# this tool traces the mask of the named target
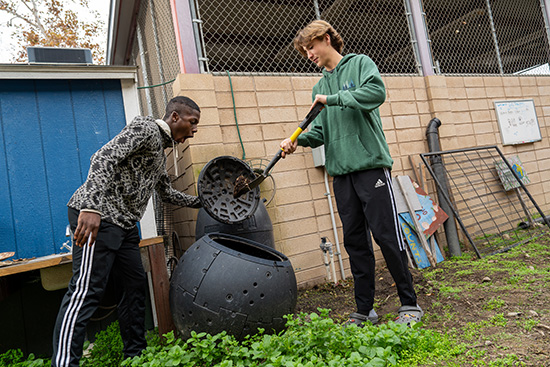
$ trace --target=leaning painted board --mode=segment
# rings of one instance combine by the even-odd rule
[[[418,268],[425,268],[430,266],[430,263],[426,254],[426,253],[422,247],[416,233],[412,229],[409,225],[404,219],[400,217],[399,219],[401,227],[412,254],[415,262]],[[438,246],[436,242],[435,246],[436,252],[436,262],[438,263],[444,260],[444,259]],[[433,240],[435,241],[435,237]]]
[[[434,201],[416,182],[412,182],[419,201],[421,206],[420,210],[415,211],[418,221],[422,227],[422,231],[427,240],[448,218],[448,216]],[[408,213],[400,213],[399,216],[407,222],[410,226],[414,227],[414,222]]]

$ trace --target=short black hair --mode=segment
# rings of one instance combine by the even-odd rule
[[[175,111],[179,114],[183,114],[185,108],[189,108],[196,111],[200,112],[199,106],[191,99],[187,97],[183,96],[176,96],[169,101],[166,107],[166,111],[165,115],[163,119],[167,119],[171,113]]]

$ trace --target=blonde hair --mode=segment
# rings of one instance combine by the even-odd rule
[[[316,39],[322,40],[327,33],[330,37],[331,46],[339,53],[342,53],[344,44],[342,38],[338,33],[328,22],[321,20],[315,20],[297,33],[293,42],[294,48],[298,51],[305,57],[307,57],[307,53],[304,48],[306,48]]]

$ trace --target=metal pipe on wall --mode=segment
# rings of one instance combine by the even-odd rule
[[[335,241],[336,250],[336,254],[338,258],[342,279],[343,280],[346,278],[345,275],[340,246],[337,229],[335,218],[334,209],[332,204],[332,200],[328,180],[328,174],[325,167],[324,170],[324,179],[326,191],[325,195],[327,196],[329,207],[330,214],[333,230]]]
[[[181,71],[183,73],[188,73],[197,74],[201,72],[200,69],[197,51],[196,37],[194,33],[193,26],[190,0],[170,0],[172,14],[176,39],[176,44]]]
[[[327,280],[332,281],[335,285],[338,282],[335,269],[334,260],[334,256],[333,245],[326,237],[322,237],[320,247],[323,253],[325,267],[327,272]],[[330,270],[332,270],[332,276],[330,271]],[[328,260],[330,255],[330,261]]]
[[[210,73],[208,58],[206,55],[206,50],[204,37],[203,24],[200,13],[200,8],[198,2],[195,0],[190,2],[190,8],[193,26],[196,46],[197,48],[197,56],[200,66],[201,73]]]
[[[439,205],[442,209],[449,217],[444,223],[444,226],[447,242],[451,256],[460,256],[461,252],[455,220],[453,212],[443,193],[438,190],[438,197]],[[440,119],[434,118],[429,123],[426,131],[426,135],[430,152],[436,152],[441,151],[439,141],[438,129],[441,125]],[[440,182],[443,189],[449,198],[447,181],[442,159],[440,155],[435,155],[430,158],[430,163],[433,171],[437,178]]]

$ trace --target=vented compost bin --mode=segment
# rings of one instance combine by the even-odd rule
[[[246,238],[265,245],[275,249],[275,244],[273,230],[273,226],[264,203],[260,201],[253,215],[244,221],[234,224],[229,224],[218,221],[206,212],[204,208],[200,209],[197,216],[195,240],[198,240],[208,233],[216,233],[214,232],[224,233]]]
[[[218,333],[224,330],[240,339],[247,335],[256,333],[258,328],[264,328],[266,333],[282,331],[286,322],[283,316],[294,312],[297,298],[297,288],[295,276],[291,263],[285,255],[269,247],[254,241],[232,235],[219,233],[210,233],[202,237],[189,248],[180,259],[171,279],[170,290],[170,305],[174,323],[184,339],[188,338],[192,330],[199,332]]]

